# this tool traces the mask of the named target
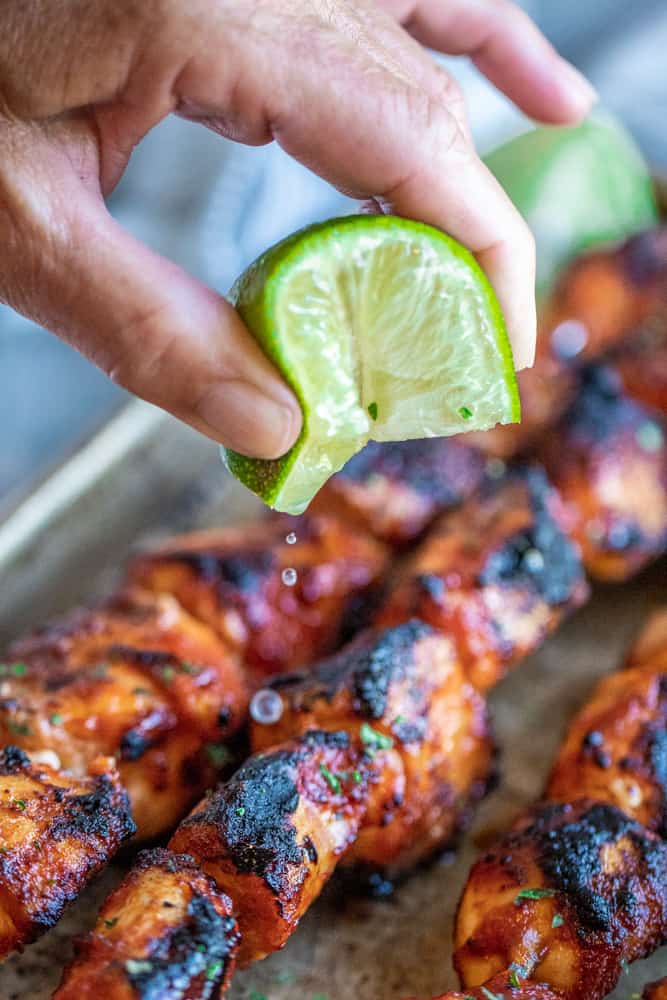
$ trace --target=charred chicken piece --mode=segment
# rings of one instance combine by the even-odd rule
[[[519,970],[513,968],[495,977],[481,987],[472,987],[464,992],[454,991],[443,994],[433,1000],[502,1000],[547,1000],[562,1000],[563,994],[555,992],[547,985],[523,978]]]
[[[667,977],[657,982],[648,985],[644,990],[642,1000],[667,1000]]]
[[[329,517],[282,518],[227,529],[178,537],[137,558],[129,570],[134,583],[153,592],[173,594],[194,617],[210,625],[240,656],[259,685],[266,676],[301,665],[331,650],[363,614],[363,604],[379,584],[387,563],[387,551],[376,541]],[[289,586],[283,575],[287,570],[296,582]],[[295,545],[286,541],[287,535],[296,535]]]
[[[535,649],[568,613],[582,604],[589,595],[577,546],[567,537],[568,516],[556,491],[550,485],[543,471],[535,466],[504,473],[499,479],[489,479],[478,493],[467,501],[464,509],[442,515],[399,577],[376,621],[382,625],[393,625],[417,616],[453,638],[460,660],[471,682],[482,691],[494,686],[517,661]]]
[[[507,458],[536,445],[541,434],[559,419],[576,393],[578,382],[577,368],[583,363],[598,358],[643,324],[661,323],[667,305],[667,227],[662,227],[634,236],[621,246],[596,251],[575,260],[563,274],[543,310],[539,326],[536,363],[533,368],[520,372],[518,377],[522,404],[522,422],[518,425],[500,428],[470,436],[470,442],[499,457]]]
[[[649,319],[636,333],[629,337],[611,356],[612,363],[619,376],[625,393],[632,398],[646,406],[667,415],[667,300],[662,311]]]
[[[231,779],[198,805],[190,816],[180,824],[169,845],[173,851],[187,851],[212,878],[218,887],[232,898],[241,936],[239,960],[244,965],[282,947],[330,877],[340,857],[353,842],[367,807],[369,782],[383,769],[382,752],[373,759],[353,745],[347,734],[316,731],[264,753],[253,755]]]
[[[140,836],[150,837],[174,826],[216,776],[205,745],[229,738],[244,721],[248,698],[238,658],[230,653],[210,629],[187,614],[172,597],[145,598],[121,598],[98,610],[77,612],[11,647],[0,680],[0,740],[17,742],[30,753],[80,776],[87,774],[91,760],[100,755],[116,756],[124,788],[128,790]]]
[[[15,746],[6,746],[0,753],[0,959],[32,941],[58,921],[66,905],[75,899],[89,881],[113,856],[121,845],[134,831],[127,798],[111,760],[102,758],[90,763],[90,776],[77,778],[63,774],[45,765],[33,764],[25,753]]]
[[[311,505],[310,511],[335,515],[393,546],[402,546],[420,537],[439,513],[461,503],[477,488],[484,474],[485,460],[483,452],[455,439],[434,438],[417,441],[382,443],[371,442],[323,487]]]
[[[282,699],[273,724],[252,723],[251,738],[254,750],[261,750],[313,729],[348,732],[352,741],[372,756],[380,746],[385,750],[383,767],[370,787],[367,813],[354,843],[344,856],[343,865],[362,866],[375,882],[374,873],[381,869],[383,881],[449,845],[468,819],[472,806],[485,792],[494,760],[484,701],[465,678],[450,640],[429,626],[417,621],[386,630],[370,630],[337,654],[305,672],[274,679],[271,690]]]
[[[623,394],[618,377],[613,369],[597,367],[587,370],[581,392],[561,423],[545,441],[539,455],[566,502],[570,503],[573,513],[572,533],[582,549],[585,566],[590,574],[599,579],[621,581],[630,577],[667,548],[667,435],[665,427],[658,415],[637,404]]]
[[[458,909],[455,938],[455,965],[465,986],[480,986],[503,970],[514,967],[538,982],[545,981],[566,1000],[600,1000],[613,988],[626,964],[649,954],[667,938],[667,844],[613,806],[582,799],[573,804],[545,804],[527,816],[473,867]]]
[[[190,857],[165,850],[141,852],[129,876],[105,901],[94,929],[78,946],[76,959],[66,971],[53,1000],[204,1000],[215,1000],[227,989],[234,967],[239,935],[231,911],[231,901],[217,890],[212,880],[201,872]]]
[[[617,806],[626,814],[667,839],[667,661],[663,667],[640,666],[615,673],[602,680],[588,703],[573,721],[555,764],[547,789],[547,799],[567,802],[574,793]]]

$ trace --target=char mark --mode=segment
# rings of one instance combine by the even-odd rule
[[[559,525],[550,509],[550,499],[553,495],[553,490],[543,469],[537,465],[510,472],[511,478],[520,478],[528,488],[533,517],[532,527],[514,535],[505,545],[491,553],[479,578],[481,585],[498,584],[530,586],[550,605],[567,604],[583,581],[583,569],[578,549]],[[488,485],[487,490],[494,491],[499,488],[496,480]]]
[[[224,555],[211,552],[175,552],[169,554],[169,558],[184,564],[191,568],[205,583],[215,584],[225,589],[231,586],[242,592],[250,592],[256,590],[275,566],[275,554],[268,548],[263,550],[247,552],[235,555]]]

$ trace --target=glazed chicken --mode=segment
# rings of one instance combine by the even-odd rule
[[[648,985],[644,991],[642,996],[642,1000],[667,1000],[667,977],[657,982]]]
[[[598,358],[627,338],[632,330],[664,318],[667,301],[667,226],[636,235],[622,245],[594,251],[575,260],[562,274],[540,316],[535,367],[520,372],[518,378],[522,404],[522,423],[468,436],[466,440],[488,453],[506,459],[535,445],[544,431],[558,420],[575,396],[578,385],[578,370],[582,363]]]
[[[588,592],[577,546],[567,537],[570,515],[539,467],[511,470],[491,479],[460,509],[443,514],[400,575],[377,619],[379,625],[392,625],[417,617],[452,637],[467,675],[478,689],[484,691],[498,682],[513,665],[536,648],[564,617],[587,600]]]
[[[422,536],[437,515],[467,499],[481,483],[485,468],[485,458],[482,452],[455,438],[433,438],[424,440],[389,443],[371,442],[322,488],[311,505],[310,511],[333,514],[392,546],[403,546]]]
[[[667,547],[667,427],[657,414],[636,403],[623,393],[617,372],[607,366],[586,370],[579,394],[560,424],[544,440],[539,456],[572,513],[571,534],[580,544],[587,572],[598,579],[619,582],[628,579]]]
[[[658,411],[667,417],[667,302],[663,309],[648,320],[610,356],[610,360],[618,374],[625,392],[642,404]]]
[[[652,617],[630,655],[628,668],[601,681],[589,702],[572,723],[546,790],[546,801],[530,813],[473,867],[458,908],[455,939],[455,964],[465,987],[487,985],[492,978],[510,967],[555,989],[565,1000],[601,1000],[613,988],[626,964],[649,954],[667,940],[667,843],[666,839],[667,787],[665,764],[667,648],[667,608]]]
[[[510,969],[492,979],[481,987],[471,987],[464,992],[451,991],[434,998],[434,1000],[562,1000],[563,995],[547,986],[527,979],[522,979],[515,969]]]
[[[215,779],[216,747],[237,731],[245,718],[248,698],[240,663],[207,626],[192,619],[172,597],[120,598],[97,610],[76,612],[11,647],[0,684],[0,740],[15,741],[35,759],[43,759],[80,777],[87,775],[92,760],[99,755],[116,756],[123,785],[128,791],[140,836],[151,837],[172,827]]]
[[[567,804],[545,803],[520,820],[518,826],[477,862],[470,874],[457,914],[454,962],[464,986],[479,986],[513,964],[525,974],[562,992],[564,1000],[600,1000],[614,987],[626,964],[650,954],[667,939],[667,843],[613,806],[583,798]]]
[[[247,525],[178,537],[147,553],[141,554],[130,567],[131,582],[156,594],[169,593],[195,618],[210,625],[229,647],[242,656],[247,676],[258,685],[269,675],[298,666],[330,651],[364,622],[365,604],[371,601],[387,567],[387,552],[379,542],[329,517],[282,517]]]
[[[202,1000],[215,1000],[228,986],[234,967],[239,938],[229,899],[217,890],[212,880],[202,872],[190,857],[165,850],[141,852],[131,873],[105,903],[93,932],[78,946],[80,958],[98,969],[95,977],[81,975],[82,965],[74,964],[55,995],[62,1000],[131,1000],[137,996],[148,1000],[164,1000],[187,995],[182,992],[184,983],[191,983],[196,996]]]
[[[465,818],[466,808],[484,792],[493,757],[482,699],[465,680],[449,640],[422,623],[410,623],[388,632],[371,631],[308,674],[287,677],[269,690],[279,697],[280,719],[273,725],[254,724],[252,739],[256,752],[231,779],[198,805],[172,836],[169,849],[191,855],[231,899],[241,934],[239,960],[243,965],[282,947],[342,859],[350,864],[393,869],[427,855],[450,840]],[[69,974],[96,982],[100,961],[87,947],[76,964],[87,968]],[[120,891],[131,908],[135,892],[130,884]]]
[[[373,750],[376,741],[386,749],[382,772],[370,788],[368,805],[360,831],[341,863],[361,867],[371,875],[369,882],[386,889],[386,880],[448,846],[469,818],[472,807],[485,792],[492,772],[493,753],[484,701],[465,678],[451,641],[428,626],[416,621],[388,630],[370,630],[342,651],[301,675],[287,675],[273,681],[272,689],[280,698],[274,724],[252,723],[251,738],[254,750],[263,750],[294,735],[314,729],[346,730],[354,742]]]
[[[57,771],[45,764],[34,764],[18,747],[6,746],[0,753],[0,958],[32,940],[57,922],[65,908],[134,831],[127,797],[121,786],[112,760],[100,758],[90,762],[89,776],[76,778]]]

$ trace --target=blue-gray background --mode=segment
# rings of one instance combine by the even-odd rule
[[[232,146],[207,131],[174,119],[164,123],[138,148],[124,180],[112,200],[112,209],[133,232],[224,292],[240,268],[270,242],[302,223],[350,209],[349,203],[289,161],[275,146],[254,149]],[[125,395],[76,353],[45,332],[0,306],[0,508],[9,505],[39,477],[85,439],[122,404]],[[524,4],[563,53],[588,74],[601,94],[603,104],[624,119],[655,168],[667,171],[667,2],[660,0],[524,0]],[[448,61],[466,89],[475,136],[483,151],[523,126],[520,117],[463,62]]]

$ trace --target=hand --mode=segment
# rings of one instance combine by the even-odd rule
[[[468,53],[487,76],[532,117],[552,122],[576,122],[589,111],[594,93],[572,67],[562,61],[525,15],[508,0],[384,0],[383,8],[367,0],[51,0],[4,0],[0,24],[0,240],[0,299],[61,335],[128,389],[175,414],[209,436],[249,455],[275,458],[293,444],[302,423],[298,403],[225,300],[127,234],[106,211],[104,201],[122,175],[135,144],[170,112],[194,119],[239,142],[258,145],[276,139],[286,151],[354,198],[373,198],[392,211],[437,225],[473,249],[495,286],[507,319],[518,368],[531,363],[535,342],[534,246],[527,228],[473,150],[459,87],[422,49],[419,41],[447,53]]]

